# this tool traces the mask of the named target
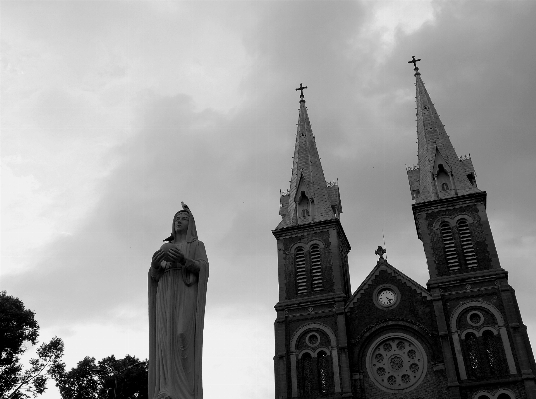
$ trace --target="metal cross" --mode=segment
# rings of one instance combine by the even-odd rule
[[[378,245],[377,251],[376,249],[375,254],[379,256],[379,259],[384,259],[383,256],[386,252],[386,251],[383,247],[379,246]]]
[[[412,56],[412,60],[408,61],[408,63],[413,63],[414,65],[414,70],[418,71],[417,62],[421,61],[421,59],[415,59],[415,56]]]
[[[302,83],[300,83],[300,87],[295,89],[296,91],[300,90],[301,92],[300,98],[304,98],[303,91],[305,89],[307,89],[307,86],[303,87]]]

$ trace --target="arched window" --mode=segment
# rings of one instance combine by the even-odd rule
[[[308,397],[312,395],[314,390],[314,386],[315,374],[313,368],[313,359],[310,353],[304,353],[300,359],[300,384],[301,396]]]
[[[453,236],[451,228],[448,222],[443,222],[440,226],[440,230],[443,241],[445,254],[448,268],[453,271],[459,269],[460,267],[457,254]]]
[[[457,224],[458,231],[460,239],[460,243],[462,248],[463,254],[467,267],[473,267],[477,266],[477,260],[473,245],[471,234],[468,223],[466,219],[460,219]]]
[[[479,377],[479,367],[480,363],[479,354],[478,341],[476,335],[471,332],[465,335],[465,354],[467,370],[468,377],[473,379]]]
[[[326,353],[322,351],[320,351],[317,356],[317,361],[319,389],[320,393],[323,395],[327,394],[331,392],[331,370],[330,359]]]
[[[303,294],[307,292],[307,278],[305,264],[305,255],[303,247],[298,247],[295,252],[295,257],[296,279],[296,284],[297,294]]]
[[[486,364],[488,365],[490,374],[493,375],[500,375],[504,373],[503,367],[501,359],[502,345],[498,342],[498,338],[491,330],[485,330],[482,335],[482,342],[483,352],[486,359]]]
[[[321,256],[319,245],[316,244],[311,247],[310,252],[311,265],[312,287],[313,291],[317,291],[322,290],[323,286]]]
[[[497,397],[497,399],[513,399],[513,396],[510,396],[509,394],[502,392],[504,393],[499,394]]]

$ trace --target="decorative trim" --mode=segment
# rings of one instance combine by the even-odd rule
[[[319,245],[319,246],[321,250],[325,248],[326,246],[324,242],[316,238],[313,239],[305,243],[303,242],[298,242],[292,245],[289,250],[289,254],[294,254],[297,247],[303,247],[303,248],[305,252],[310,251],[310,247],[315,244]]]
[[[494,399],[498,398],[498,396],[504,393],[504,394],[508,395],[511,399],[515,399],[516,397],[514,393],[511,390],[502,388],[503,389],[500,389],[492,395],[489,391],[479,391],[474,394],[473,393],[472,399],[478,399],[482,396],[485,396],[490,399]]]
[[[478,307],[484,308],[491,312],[495,316],[497,323],[499,327],[504,326],[504,320],[500,312],[495,306],[490,303],[486,302],[482,300],[472,300],[470,301],[462,302],[456,307],[452,314],[450,319],[450,323],[451,331],[457,331],[457,321],[460,314],[466,309],[473,306]]]
[[[491,331],[494,335],[498,335],[499,333],[498,329],[490,326],[486,326],[478,330],[472,329],[468,329],[464,330],[461,334],[461,339],[465,339],[465,336],[469,333],[473,333],[477,337],[481,337],[485,331]]]
[[[293,244],[289,250],[289,252],[288,250],[289,255],[294,255],[298,247],[302,247],[305,253],[306,247],[306,245],[305,244],[301,242],[296,242],[298,243]]]
[[[315,232],[322,229],[336,228],[340,236],[342,242],[350,251],[351,247],[345,233],[341,223],[338,218],[333,218],[328,220],[314,221],[309,223],[292,225],[274,229],[272,233],[276,239],[283,239],[289,237],[293,237],[297,234],[305,234],[311,231]]]
[[[456,227],[457,223],[460,219],[464,219],[468,221],[468,223],[474,223],[474,219],[466,213],[462,213],[452,218],[450,217],[442,216],[437,219],[432,225],[433,229],[438,230],[441,223],[446,222],[451,226],[449,227]]]
[[[405,319],[401,318],[395,318],[391,317],[387,320],[382,320],[374,324],[370,325],[355,338],[350,340],[351,344],[356,344],[370,336],[376,333],[377,330],[395,325],[398,327],[403,326],[416,331],[421,334],[425,336],[432,337],[433,335],[425,326],[419,323],[414,320]]]
[[[298,354],[297,358],[300,359],[301,359],[304,354],[310,354],[312,358],[313,357],[316,357],[316,353],[308,349],[304,349]]]
[[[330,340],[331,347],[336,347],[336,339],[335,335],[331,329],[326,325],[319,323],[315,322],[313,323],[309,323],[305,324],[295,331],[292,337],[290,344],[290,349],[292,352],[296,351],[296,344],[298,339],[303,332],[307,330],[316,328],[321,330],[325,332],[329,336]]]

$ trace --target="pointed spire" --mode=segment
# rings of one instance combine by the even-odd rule
[[[461,159],[457,155],[455,150],[434,106],[421,78],[419,69],[416,65],[417,61],[413,55],[413,59],[409,63],[415,64],[417,114],[418,160],[418,166],[407,170],[413,199],[417,203],[462,195],[480,191],[476,186],[474,171],[470,158],[466,157]]]
[[[290,183],[290,190],[281,196],[281,207],[280,214],[283,219],[277,228],[281,228],[296,225],[337,218],[342,211],[340,201],[338,185],[333,183],[327,184],[324,175],[323,171],[303,96],[303,87],[300,83],[300,88],[295,90],[301,90],[299,116],[293,162],[292,175]]]

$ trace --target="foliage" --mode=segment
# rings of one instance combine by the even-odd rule
[[[39,327],[34,317],[34,312],[25,308],[23,303],[17,298],[10,296],[3,290],[0,294],[0,397],[11,399],[22,399],[37,396],[45,391],[48,378],[60,373],[64,366],[61,362],[64,348],[62,339],[55,337],[48,343],[43,343],[37,350],[37,358],[30,359],[30,368],[24,371],[20,362],[20,357],[26,350],[25,341],[36,345],[39,332]]]
[[[103,359],[96,364],[94,357],[86,357],[68,372],[58,375],[56,381],[63,399],[94,399],[103,398],[126,399],[135,398],[144,399],[148,396],[147,391],[148,361],[140,361],[135,357],[127,355],[122,359],[116,359],[113,355]]]
[[[64,372],[56,376],[56,384],[60,391],[62,398],[77,399],[98,399],[99,382],[95,372],[96,369],[95,358],[91,357],[85,357],[82,361],[78,362],[77,366],[68,372]]]

